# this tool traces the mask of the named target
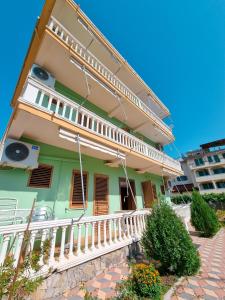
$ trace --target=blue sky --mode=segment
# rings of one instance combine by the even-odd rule
[[[197,147],[202,143],[221,138],[225,138],[225,0],[219,0],[156,0],[143,0],[139,1],[129,0],[118,1],[92,0],[79,0],[81,7],[89,17],[141,76],[159,97],[170,109],[174,126],[174,133],[176,137],[176,146],[182,153]],[[0,137],[3,134],[11,112],[10,103],[29,43],[37,17],[40,13],[44,0],[30,1],[23,0],[12,3],[8,1],[2,2],[0,19],[2,45],[0,49],[1,59],[0,86]],[[176,157],[177,153],[171,147],[167,147],[167,153]]]

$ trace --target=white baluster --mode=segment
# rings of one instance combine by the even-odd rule
[[[113,243],[112,238],[112,228],[111,224],[112,220],[110,218],[109,223],[109,244],[111,245]]]
[[[14,258],[14,267],[16,267],[17,266],[20,254],[23,241],[24,236],[24,232],[20,232],[17,237],[18,237],[15,249]]]
[[[87,253],[88,253],[89,249],[88,248],[88,235],[89,223],[85,223],[85,245],[84,252]]]
[[[121,218],[119,218],[118,221],[118,229],[119,235],[118,233],[119,237],[119,241],[122,241],[122,237],[121,226]]]
[[[3,236],[3,240],[2,245],[0,251],[0,265],[3,264],[5,259],[8,248],[9,243],[10,239],[10,235],[6,235],[8,234],[4,235]]]
[[[135,236],[134,235],[134,231],[133,224],[133,217],[129,217],[130,221],[131,237]]]
[[[95,244],[95,226],[96,222],[92,222],[92,243],[91,250],[94,251],[96,249]]]
[[[53,20],[51,20],[49,26],[50,29],[53,30],[54,23]]]
[[[131,237],[130,232],[130,226],[129,221],[129,217],[126,217],[125,221],[126,220],[127,237],[128,238],[130,238]]]
[[[36,105],[42,106],[43,105],[44,95],[45,95],[43,91],[40,90],[41,94],[39,99],[36,103],[38,104]]]
[[[70,230],[69,245],[69,252],[68,254],[69,258],[73,258],[74,256],[73,250],[74,244],[74,226],[72,223],[70,226]]]
[[[133,217],[134,223],[134,232],[136,238],[138,234],[137,227],[137,221],[136,216]]]
[[[54,265],[55,263],[55,259],[54,254],[55,256],[55,250],[56,236],[58,228],[56,227],[55,226],[52,230],[52,237],[50,243],[50,251],[49,260],[48,264],[50,265]]]
[[[52,100],[53,102],[53,98],[51,95],[49,98],[48,105],[47,109],[50,110],[51,110]]]
[[[48,229],[44,229],[42,230],[41,243],[41,248],[43,251],[44,244],[47,238],[47,235],[49,230]],[[39,265],[40,263],[40,265],[44,265],[44,257],[43,252],[40,257]]]
[[[78,225],[78,231],[77,246],[77,252],[76,253],[78,257],[81,253],[81,226],[83,225],[79,224]]]
[[[101,239],[101,221],[98,221],[98,247],[99,249],[102,248]]]
[[[87,117],[87,120],[86,127],[89,128],[90,118],[89,114]]]
[[[66,232],[67,226],[63,226],[62,229],[61,241],[60,252],[59,261],[62,262],[65,260],[65,242]]]
[[[56,109],[55,110],[55,114],[59,114],[59,112],[60,100],[57,99]]]
[[[115,219],[113,219],[114,235],[114,242],[118,242],[117,235],[117,225],[116,224],[117,220]]]
[[[27,254],[31,252],[32,251],[33,251],[34,244],[36,235],[38,232],[37,230],[34,230],[30,232],[30,237],[27,248]]]
[[[103,222],[103,226],[104,230],[103,228],[104,232],[104,245],[106,248],[107,244],[107,235],[106,228],[107,220],[104,220]]]
[[[70,107],[69,120],[71,120],[72,119],[73,109],[74,108]]]

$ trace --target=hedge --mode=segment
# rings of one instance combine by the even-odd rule
[[[207,203],[218,204],[222,203],[225,204],[225,193],[215,194],[217,193],[212,193],[208,194],[203,194],[202,197]],[[171,198],[172,202],[176,204],[179,204],[188,203],[192,201],[192,196],[190,195],[182,195],[178,196],[175,196]]]

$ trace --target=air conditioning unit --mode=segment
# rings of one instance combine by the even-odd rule
[[[8,138],[4,142],[1,146],[0,151],[0,165],[5,166],[9,166],[17,168],[29,169],[33,169],[38,167],[38,159],[40,148],[39,146],[34,145],[16,140]]]
[[[54,89],[55,83],[55,78],[46,70],[40,66],[35,64],[34,63],[30,71],[29,75],[34,78],[46,85]]]

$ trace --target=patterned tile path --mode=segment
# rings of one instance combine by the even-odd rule
[[[117,283],[126,278],[126,277],[129,273],[129,269],[127,265],[123,264],[116,267],[111,268],[103,273],[100,274],[93,279],[89,281],[84,284],[86,290],[91,293],[92,296],[97,296],[99,300],[100,299],[109,299],[115,296],[115,288]],[[80,290],[80,287],[68,291],[70,292],[64,294],[64,296],[58,297],[54,299],[56,300],[80,300],[84,299],[84,297],[85,291],[81,289]]]
[[[201,238],[196,236],[192,236],[193,240],[195,244],[199,245],[199,251],[201,256],[201,260],[202,264],[200,272],[197,276],[193,276],[186,279],[178,286],[174,296],[173,295],[172,300],[186,300],[197,299],[212,300],[216,299],[225,300],[225,229],[221,229],[219,233],[215,237],[210,239],[206,238]]]

